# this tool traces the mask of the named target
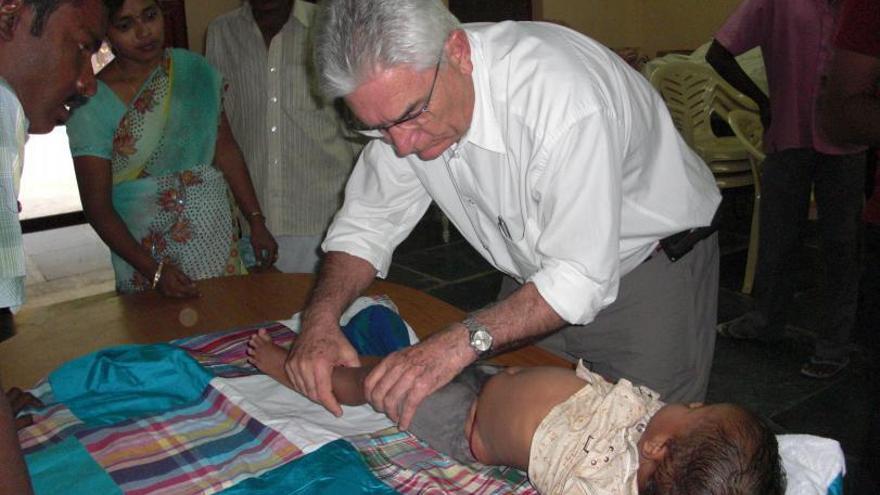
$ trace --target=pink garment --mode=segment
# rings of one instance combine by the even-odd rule
[[[757,46],[761,47],[767,72],[772,121],[764,137],[765,149],[770,152],[796,148],[812,148],[819,152],[834,155],[854,153],[866,148],[859,146],[841,146],[833,144],[823,136],[817,123],[816,102],[822,82],[832,54],[832,45],[839,2],[825,0],[744,0],[716,34],[715,39],[735,56]]]
[[[875,0],[844,0],[839,21],[838,31],[835,41],[836,48],[843,49],[870,56],[876,58],[880,58],[880,4]],[[865,222],[880,225],[880,166],[875,172],[874,192],[865,205],[863,216]]]

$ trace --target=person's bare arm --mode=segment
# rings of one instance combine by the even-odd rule
[[[233,136],[228,120],[224,111],[221,115],[215,151],[214,162],[216,167],[223,173],[240,209],[247,218],[250,226],[251,241],[257,260],[264,269],[271,266],[277,257],[278,246],[274,238],[268,230],[243,155]]]
[[[456,323],[416,345],[396,352],[385,358],[369,375],[365,383],[367,397],[374,408],[385,413],[403,429],[407,429],[418,406],[426,397],[447,383],[465,367],[477,359],[477,355],[470,346],[467,327],[460,323]],[[488,328],[493,337],[494,352],[498,353],[528,343],[561,327],[565,322],[546,302],[532,283],[527,283],[503,301],[477,314],[476,319]]]
[[[12,410],[6,396],[2,391],[2,385],[0,385],[0,481],[2,479],[3,493],[26,494],[32,493],[32,488],[17,436],[17,427]]]
[[[837,50],[828,77],[827,86],[820,103],[820,120],[825,132],[833,141],[841,143],[866,144],[874,146],[880,145],[880,98],[877,94],[877,84],[880,79],[880,58],[870,56],[846,50]]]
[[[113,207],[111,196],[112,186],[112,177],[110,161],[105,159],[93,156],[78,156],[73,159],[81,201],[86,218],[109,248],[131,265],[147,279],[151,280],[159,266],[158,262],[132,235]],[[166,262],[163,268],[158,288],[164,295],[175,297],[193,297],[199,294],[195,285],[185,274],[172,264]]]
[[[706,60],[715,70],[718,74],[732,86],[753,100],[758,105],[762,122],[765,128],[769,127],[771,119],[769,100],[767,96],[744,71],[735,58],[721,43],[713,39],[712,43],[706,54]]]
[[[360,363],[356,352],[342,332],[339,326],[339,319],[344,311],[373,281],[376,271],[372,265],[363,259],[341,252],[327,252],[324,258],[318,278],[302,317],[302,329],[287,359],[285,370],[296,390],[338,416],[343,413],[331,389],[331,372],[335,366],[358,367]]]
[[[110,170],[110,161],[96,156],[78,156],[73,159],[73,166],[76,173],[76,181],[86,218],[107,246],[150,281],[159,267],[159,262],[154,259],[149,252],[137,242],[113,207],[111,193],[113,177]],[[193,297],[200,294],[193,281],[172,264],[167,262],[163,266],[158,288],[162,294],[172,297]]]

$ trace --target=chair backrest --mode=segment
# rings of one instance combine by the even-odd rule
[[[757,112],[758,108],[754,101],[734,88],[716,73],[709,65],[690,61],[679,60],[666,63],[656,68],[651,75],[651,83],[661,94],[665,101],[676,126],[688,143],[693,146],[695,138],[714,136],[711,127],[711,116],[714,111],[725,121],[729,112],[736,109]]]
[[[695,135],[700,130],[710,130],[710,117],[711,109],[707,104],[707,92],[711,90],[715,82],[713,72],[710,67],[687,61],[672,61],[658,67],[652,72],[650,82],[660,93],[666,103],[674,123],[686,142],[693,147]]]
[[[736,109],[730,111],[727,116],[727,120],[729,125],[738,139],[753,158],[760,162],[764,161],[765,155],[763,148],[763,126],[758,113],[746,110]]]

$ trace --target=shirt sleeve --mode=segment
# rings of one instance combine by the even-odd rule
[[[616,119],[605,113],[598,111],[587,115],[561,134],[560,138],[545,148],[546,161],[536,185],[542,196],[540,215],[541,232],[536,248],[542,267],[530,279],[544,299],[560,317],[572,324],[586,324],[593,320],[598,312],[616,300],[620,274],[620,227],[622,203],[622,169],[625,132]]]
[[[772,0],[746,0],[741,3],[716,34],[715,39],[730,52],[734,55],[739,55],[751,49],[764,44],[766,36],[772,26],[774,9]]]
[[[99,83],[97,93],[89,99],[87,103],[74,111],[66,124],[70,150],[73,157],[84,156],[94,156],[108,160],[112,159],[114,134],[121,117],[112,100],[115,96],[109,88],[102,83]]]
[[[377,270],[379,278],[386,278],[394,250],[409,234],[430,205],[431,199],[408,162],[395,156],[390,146],[383,146],[379,141],[372,141],[365,147],[354,168],[346,186],[343,206],[336,215],[321,246],[324,251],[341,251],[366,260]]]
[[[838,25],[838,30],[835,40],[835,47],[873,57],[880,58],[880,4],[875,0],[846,0],[841,9]]]

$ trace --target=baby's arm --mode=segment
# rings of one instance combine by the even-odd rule
[[[249,339],[247,353],[249,362],[261,371],[270,376],[283,385],[294,390],[293,385],[285,373],[284,365],[288,350],[274,343],[271,338],[265,330],[261,329]],[[360,405],[366,403],[364,392],[364,380],[369,373],[382,358],[371,356],[360,356],[362,367],[356,368],[336,367],[332,373],[331,382],[332,390],[338,401],[345,405]]]

